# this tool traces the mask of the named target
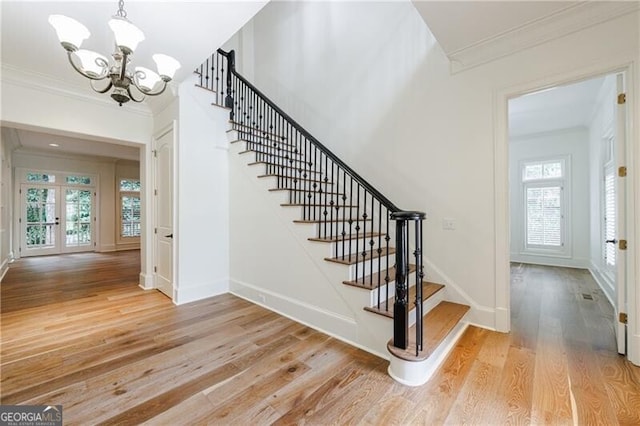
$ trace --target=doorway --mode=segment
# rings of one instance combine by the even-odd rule
[[[510,260],[515,263],[574,268],[589,272],[615,310],[614,326],[619,354],[626,354],[626,326],[617,317],[627,309],[626,266],[626,191],[623,167],[627,150],[625,143],[626,117],[624,99],[624,77],[623,73],[615,73],[566,84],[549,87],[510,99],[508,106]]]
[[[21,173],[21,182],[19,191],[21,207],[19,221],[20,242],[19,251],[21,257],[58,254],[76,252],[91,251],[95,250],[95,225],[97,218],[95,212],[97,192],[95,185],[96,177],[89,175],[81,175],[31,171],[27,170]]]

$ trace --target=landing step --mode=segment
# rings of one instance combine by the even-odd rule
[[[379,254],[377,250],[378,249],[366,251],[366,256],[363,256],[362,253],[353,253],[349,255],[345,255],[343,260],[342,256],[334,258],[325,258],[326,261],[338,263],[345,265],[354,265],[357,263],[389,255],[394,254],[396,250],[392,247],[387,247],[389,248],[383,249]]]
[[[309,242],[310,241],[332,243],[368,238],[375,238],[379,236],[382,237],[386,235],[386,234],[377,233],[373,232],[369,232],[365,234],[361,234],[357,235],[353,233],[345,235],[346,236],[339,235],[331,237],[317,238],[308,238]],[[344,206],[347,207],[358,207],[356,206]],[[332,207],[331,205],[327,207]]]
[[[382,270],[378,273],[366,276],[355,281],[343,281],[343,285],[344,284],[361,288],[369,290],[376,288],[379,281],[381,284],[386,282],[385,280],[388,275],[389,279],[389,283],[393,283],[395,280],[396,270],[394,266],[386,270]],[[409,264],[409,273],[415,272],[417,266],[413,264]]]
[[[394,297],[390,297],[385,303],[380,303],[379,306],[367,307],[363,308],[367,311],[388,317],[393,319],[394,313]],[[444,288],[444,285],[440,284],[423,281],[423,285],[422,300],[423,302],[436,293]],[[411,305],[413,305],[416,297],[416,286],[412,285],[409,289],[409,293],[408,300]],[[414,305],[411,310],[415,309]]]
[[[469,306],[451,302],[443,301],[425,315],[423,325],[423,348],[416,357],[415,351],[416,337],[416,325],[412,326],[409,330],[409,345],[407,349],[396,348],[393,344],[393,338],[388,342],[387,347],[391,354],[405,361],[423,361],[427,359],[455,326],[460,322],[469,309]]]

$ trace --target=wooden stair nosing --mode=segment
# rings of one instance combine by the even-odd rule
[[[369,283],[377,283],[380,279],[380,282],[384,281],[387,275],[395,278],[389,279],[389,284],[396,282],[395,281],[396,269],[395,266],[388,269],[383,269],[379,272],[366,276],[362,280],[350,281],[343,281],[343,284],[352,286],[364,289],[369,290],[375,289],[377,287],[369,285]],[[409,273],[412,273],[416,271],[416,264],[409,264]]]
[[[372,259],[377,259],[388,255],[395,254],[395,248],[389,246],[387,250],[383,249],[379,254],[376,249],[372,250],[366,250],[367,255],[363,258],[362,253],[352,253],[351,256],[345,254],[345,259],[341,259],[342,255],[334,258],[325,258],[325,260],[330,262],[337,263],[349,266],[354,265],[357,263],[364,262],[368,261]]]
[[[318,224],[331,223],[354,222],[352,223],[359,222],[357,223],[366,222],[371,222],[373,219],[364,219],[360,218],[356,219],[344,218],[331,218],[333,219],[324,220],[320,219],[314,220],[309,219],[309,220],[300,219],[292,221],[295,223],[302,224]]]
[[[327,204],[311,204],[291,203],[282,203],[280,207],[298,207],[321,208],[323,207],[337,209],[357,208],[360,207],[356,205],[352,205],[334,204],[335,205]]]
[[[275,178],[279,178],[287,180],[295,180],[299,181],[316,183],[330,185],[334,185],[334,182],[328,181],[324,182],[326,181],[312,179],[300,177],[287,176],[283,176],[271,174],[266,174],[268,175],[261,175],[257,177],[260,178],[268,178],[272,177]]]
[[[364,307],[364,310],[391,318],[394,316],[394,297],[391,297],[383,303],[380,303],[380,308],[375,306],[369,307]],[[423,302],[444,288],[444,285],[425,281],[423,281],[423,289],[422,300]],[[415,285],[411,285],[409,288],[408,302],[412,305],[410,312],[416,309],[412,301],[415,301],[417,289]]]
[[[409,329],[409,346],[405,349],[396,348],[393,344],[393,338],[388,341],[387,348],[391,354],[403,360],[413,362],[426,360],[466,314],[470,308],[469,306],[451,302],[445,301],[441,302],[424,316],[423,327],[423,349],[417,356],[415,355],[416,333],[416,324]]]
[[[359,239],[370,238],[376,238],[379,236],[385,236],[386,234],[375,232],[367,232],[365,236],[365,234],[356,235],[352,232],[351,235],[345,235],[344,237],[340,235],[332,237],[319,238],[313,237],[307,239],[310,241],[328,243],[340,243],[343,241],[348,242],[346,241],[351,241]],[[357,207],[356,205],[352,207]],[[383,238],[380,240],[384,240]]]

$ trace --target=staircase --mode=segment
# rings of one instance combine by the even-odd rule
[[[218,51],[195,71],[199,76],[199,86],[213,93],[215,105],[230,109],[229,136],[231,149],[253,172],[255,179],[269,183],[269,192],[279,196],[281,209],[297,211],[295,226],[309,228],[308,244],[323,245],[327,254],[323,261],[343,269],[342,285],[358,289],[367,301],[361,308],[370,316],[388,321],[388,336],[393,335],[386,345],[391,359],[389,374],[406,385],[419,385],[427,380],[466,327],[464,318],[470,306],[446,301],[445,285],[424,281],[422,257],[422,223],[425,213],[401,210],[325,147],[245,79],[235,71],[234,52]]]

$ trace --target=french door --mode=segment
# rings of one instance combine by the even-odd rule
[[[40,184],[22,184],[20,189],[22,210],[20,219],[21,227],[21,233],[20,256],[48,255],[80,251],[92,251],[94,247],[94,226],[95,220],[93,212],[95,203],[95,194],[93,188],[83,188],[68,186]]]

